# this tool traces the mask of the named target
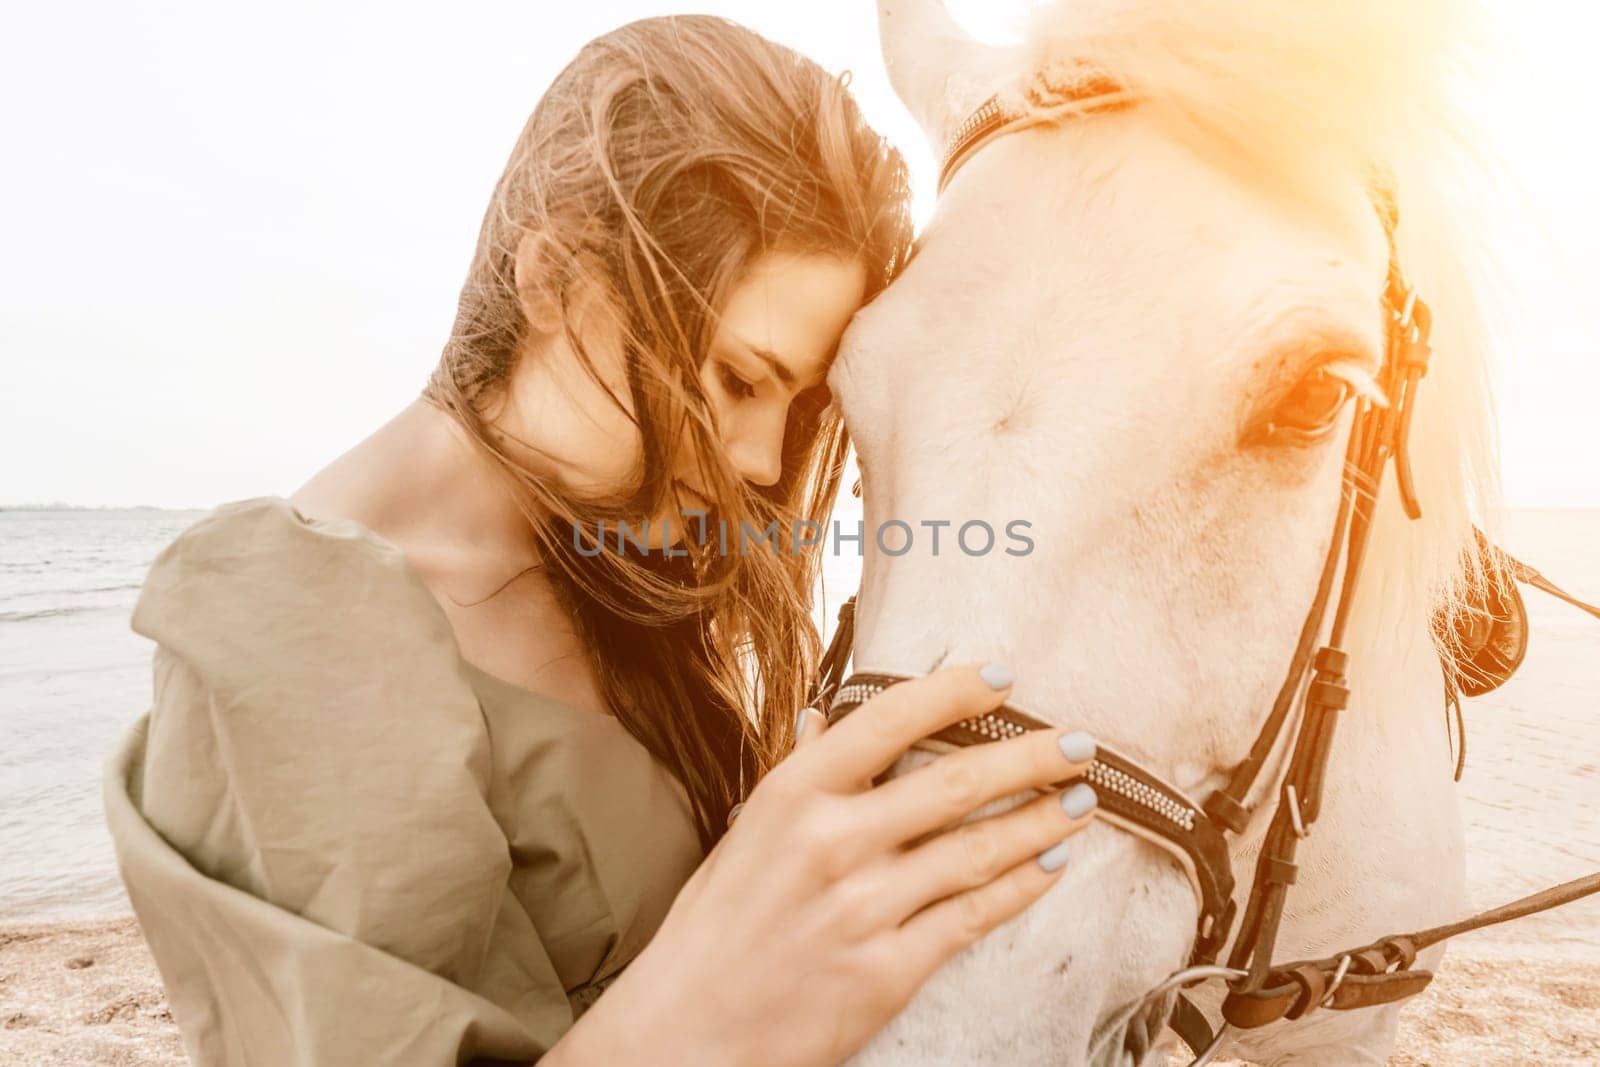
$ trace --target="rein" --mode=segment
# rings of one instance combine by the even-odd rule
[[[1421,515],[1406,451],[1416,394],[1430,357],[1431,311],[1404,279],[1395,249],[1396,209],[1392,194],[1380,189],[1373,197],[1389,242],[1390,260],[1382,304],[1387,322],[1385,358],[1378,378],[1387,406],[1360,398],[1348,442],[1340,499],[1324,566],[1283,683],[1250,750],[1231,770],[1227,784],[1200,802],[1103,743],[1083,777],[1096,787],[1104,820],[1163,849],[1181,865],[1195,893],[1199,915],[1189,964],[1148,993],[1134,1010],[1155,1006],[1179,989],[1213,978],[1226,979],[1229,991],[1221,1007],[1225,1024],[1216,1032],[1194,1003],[1178,992],[1166,1020],[1197,1056],[1191,1067],[1209,1063],[1234,1028],[1251,1029],[1282,1019],[1299,1019],[1320,1007],[1343,1010],[1391,1003],[1423,991],[1433,973],[1412,968],[1418,952],[1456,935],[1549,909],[1600,891],[1600,871],[1451,924],[1385,938],[1320,959],[1272,962],[1289,889],[1296,881],[1295,851],[1318,817],[1334,731],[1349,698],[1349,654],[1342,648],[1383,476],[1392,459],[1403,509],[1413,521]],[[1090,77],[1029,112],[1014,112],[992,97],[963,122],[941,160],[940,193],[962,165],[995,140],[1014,131],[1128,108],[1138,101],[1133,94],[1104,78]],[[854,595],[841,608],[838,627],[824,655],[812,701],[832,723],[907,676],[879,673],[845,674],[854,640]],[[1273,752],[1287,746],[1288,760],[1241,915],[1237,911],[1228,834],[1242,835],[1256,807],[1249,798]],[[1010,704],[932,734],[932,742],[967,747],[1054,726]],[[1506,574],[1600,617],[1600,607],[1582,602],[1499,549],[1491,550]],[[1468,696],[1488,691],[1507,679],[1521,655],[1477,683]],[[1447,698],[1460,708],[1453,672],[1446,664]],[[1216,962],[1231,936],[1226,966]],[[1522,606],[1513,585],[1507,603]]]

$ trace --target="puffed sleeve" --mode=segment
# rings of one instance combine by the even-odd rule
[[[281,1067],[533,1061],[572,1023],[572,1011],[556,971],[525,916],[508,901],[509,848],[489,806],[490,739],[443,613],[397,549],[352,523],[306,521],[283,500],[227,505],[178,538],[154,563],[133,616],[134,629],[157,642],[153,708],[125,736],[108,769],[105,806],[123,877],[193,1063]]]

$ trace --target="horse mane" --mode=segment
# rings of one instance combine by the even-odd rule
[[[1474,522],[1494,537],[1500,512],[1497,446],[1487,378],[1491,335],[1486,296],[1495,292],[1491,259],[1466,230],[1499,182],[1495,165],[1481,153],[1459,99],[1489,34],[1478,10],[1465,0],[1064,0],[1035,11],[1018,54],[1022,65],[1003,95],[1013,107],[1049,109],[1065,87],[1100,74],[1137,93],[1142,110],[1183,138],[1198,138],[1247,164],[1244,172],[1329,210],[1348,197],[1350,174],[1364,172],[1392,188],[1400,212],[1396,243],[1402,271],[1434,311],[1433,359],[1420,391],[1409,447],[1423,514],[1415,523],[1403,516],[1392,470],[1385,476],[1353,625],[1357,656],[1367,641],[1391,644],[1415,622],[1453,615],[1488,574],[1472,533]]]

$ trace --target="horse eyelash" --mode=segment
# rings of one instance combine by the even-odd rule
[[[1355,395],[1365,399],[1377,407],[1388,407],[1389,401],[1372,374],[1366,367],[1352,360],[1337,359],[1320,364],[1315,368],[1333,376],[1349,385]]]

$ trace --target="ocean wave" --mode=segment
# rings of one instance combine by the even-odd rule
[[[104,605],[81,605],[75,606],[57,607],[33,610],[0,611],[0,623],[34,621],[40,619],[101,612],[114,609]]]
[[[132,598],[126,595],[141,589],[141,582],[128,581],[119,583],[88,587],[58,587],[52,590],[23,591],[9,598],[0,594],[0,606],[7,605],[8,598],[12,606],[7,610],[0,610],[0,622],[23,622],[68,616],[116,611],[127,612],[132,607]],[[23,607],[30,600],[37,606]],[[120,594],[108,598],[104,594]]]

